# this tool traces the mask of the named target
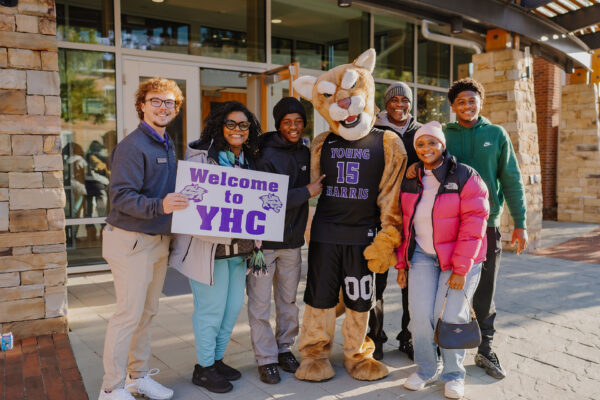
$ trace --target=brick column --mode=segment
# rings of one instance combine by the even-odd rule
[[[600,135],[598,107],[599,103],[597,87],[593,84],[568,84],[562,88],[562,95],[559,136],[557,193],[558,207],[558,220],[594,223],[600,223]]]
[[[544,219],[556,220],[557,216],[556,186],[557,170],[558,136],[561,90],[561,69],[556,65],[539,57],[534,58],[534,79],[537,121],[541,168],[543,201],[543,215]]]
[[[0,324],[2,332],[12,331],[18,338],[57,332],[66,332],[67,295],[66,290],[66,269],[64,196],[60,135],[60,116],[61,108],[54,0],[20,0],[17,7],[0,7]]]
[[[540,162],[538,143],[533,77],[522,78],[526,70],[526,61],[522,52],[511,49],[506,49],[473,55],[474,71],[473,78],[482,83],[486,91],[482,115],[486,116],[492,123],[503,126],[509,134],[521,169],[526,194],[527,206],[527,225],[530,241],[529,250],[539,247],[540,243],[542,216],[542,200]],[[503,239],[503,247],[508,250],[513,249],[509,247],[513,229],[513,223],[506,206],[500,226]]]

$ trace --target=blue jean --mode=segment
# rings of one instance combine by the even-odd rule
[[[194,302],[193,323],[198,363],[204,368],[213,365],[215,360],[222,360],[234,326],[243,305],[246,276],[246,263],[243,257],[231,257],[231,258],[215,260],[214,273],[214,285],[210,286],[190,279]]]
[[[441,311],[442,305],[448,288],[446,284],[451,275],[451,270],[441,271],[437,256],[426,253],[417,245],[412,259],[408,276],[409,294],[409,309],[411,317],[409,328],[413,336],[414,360],[418,367],[417,373],[421,379],[428,380],[434,377],[437,369],[438,357],[434,340],[434,330]],[[457,379],[464,379],[466,374],[463,362],[466,353],[465,349],[440,349],[444,367],[439,380],[446,382]],[[466,322],[470,320],[470,313],[467,301],[462,291],[450,289],[444,315],[444,321],[454,323]],[[467,276],[464,289],[470,302],[477,287],[481,270],[481,263],[473,265]]]

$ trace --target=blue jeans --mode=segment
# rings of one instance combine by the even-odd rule
[[[238,257],[215,260],[214,273],[214,285],[210,286],[190,279],[190,284],[193,294],[194,306],[193,317],[193,325],[198,363],[204,368],[213,365],[215,360],[222,360],[234,326],[243,305],[246,276],[246,263],[243,257]]]
[[[437,256],[426,253],[417,245],[411,261],[410,271],[408,275],[410,320],[409,329],[413,336],[414,360],[418,367],[417,373],[421,379],[428,380],[434,377],[437,369],[438,357],[434,340],[434,330],[441,311],[442,305],[448,288],[446,284],[451,275],[451,270],[441,271]],[[457,379],[464,379],[466,374],[463,362],[466,353],[465,349],[440,349],[444,367],[439,380],[446,382]],[[470,320],[470,311],[464,295],[462,291],[450,289],[444,315],[444,321],[454,323],[466,322]],[[468,273],[464,289],[470,302],[477,287],[481,270],[481,263],[474,265]]]

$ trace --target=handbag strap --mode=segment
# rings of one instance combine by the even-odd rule
[[[463,290],[462,291],[464,295],[468,305],[471,312],[472,319],[476,321],[476,314],[470,302],[466,293],[463,288]],[[448,287],[443,303],[439,319],[442,320],[444,314],[447,301],[447,298],[450,288]]]

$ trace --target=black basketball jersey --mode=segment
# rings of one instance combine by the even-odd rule
[[[355,141],[348,141],[333,133],[329,134],[323,144],[321,155],[321,170],[326,176],[323,182],[323,188],[312,224],[311,239],[320,242],[342,244],[367,244],[372,241],[380,224],[380,213],[377,203],[377,199],[379,192],[379,186],[385,163],[384,157],[383,140],[384,131],[373,128],[369,135]]]

